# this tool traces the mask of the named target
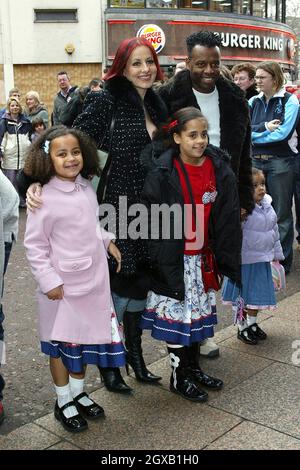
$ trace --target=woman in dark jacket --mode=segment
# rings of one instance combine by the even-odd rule
[[[128,363],[132,366],[137,379],[146,383],[156,383],[160,379],[147,370],[142,354],[141,337],[142,332],[139,327],[140,318],[144,307],[149,286],[148,261],[147,248],[144,240],[128,238],[127,230],[132,218],[127,215],[127,207],[139,202],[140,194],[143,187],[145,175],[139,160],[141,151],[151,140],[153,132],[161,121],[166,120],[166,109],[162,101],[152,89],[153,81],[162,79],[162,72],[159,66],[157,56],[152,46],[143,38],[133,38],[122,41],[118,49],[112,66],[104,78],[106,88],[100,93],[91,93],[86,96],[83,113],[75,120],[74,127],[81,129],[96,141],[98,148],[109,152],[110,156],[109,172],[106,164],[97,192],[99,203],[104,202],[114,208],[116,217],[113,230],[116,234],[116,244],[122,253],[122,266],[120,274],[116,274],[116,267],[110,259],[111,285],[114,303],[119,320],[123,320]],[[101,368],[101,374],[108,389],[112,391],[123,392],[131,391],[123,381],[119,369]],[[29,198],[33,196],[31,191]]]

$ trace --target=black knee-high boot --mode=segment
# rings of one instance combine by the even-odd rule
[[[142,350],[141,341],[142,331],[139,326],[140,321],[142,312],[124,312],[123,322],[125,341],[127,363],[131,366],[135,374],[137,380],[143,382],[151,384],[152,383],[156,383],[162,378],[151,373],[147,368],[142,354]],[[128,365],[127,367],[127,373],[128,371]]]
[[[199,353],[200,343],[195,342],[186,348],[189,365],[189,369],[192,375],[197,382],[211,389],[216,390],[220,390],[223,385],[223,381],[217,378],[210,376],[203,372],[199,365],[199,358],[200,354]]]
[[[189,369],[189,362],[187,354],[187,351],[185,347],[175,348],[168,347],[168,350],[172,371],[170,379],[170,390],[175,393],[176,393],[189,400],[197,402],[202,402],[207,401],[208,395],[204,390],[199,389],[194,378]]]
[[[98,367],[100,374],[100,376],[103,381],[105,386],[108,390],[113,392],[127,394],[131,392],[132,390],[125,382],[120,372],[120,369],[116,367],[115,368],[109,367],[105,368],[101,367]]]

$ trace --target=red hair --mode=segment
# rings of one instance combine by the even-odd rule
[[[108,72],[104,75],[103,80],[106,81],[118,76],[123,76],[123,72],[126,66],[128,60],[130,56],[134,49],[141,46],[145,46],[149,48],[153,57],[157,70],[156,80],[163,80],[163,73],[160,67],[157,55],[151,43],[143,38],[134,37],[132,38],[126,39],[121,42],[118,48],[112,65]]]

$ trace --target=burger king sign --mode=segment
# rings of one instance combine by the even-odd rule
[[[165,45],[165,35],[162,29],[158,26],[154,24],[146,24],[141,27],[138,31],[136,35],[137,37],[141,37],[149,41],[152,45],[157,53],[161,52],[161,51]]]

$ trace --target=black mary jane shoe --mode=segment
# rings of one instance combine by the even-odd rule
[[[73,401],[66,403],[63,407],[59,408],[57,401],[56,401],[55,405],[54,414],[55,418],[59,421],[60,421],[62,425],[67,431],[77,433],[85,430],[88,428],[88,424],[86,420],[78,413],[78,414],[70,418],[68,418],[64,415],[63,411],[69,407],[73,405],[76,409],[76,403]]]
[[[104,410],[104,409],[90,398],[86,392],[82,392],[74,398],[74,402],[76,403],[76,406],[81,415],[88,419],[94,420],[105,417]],[[93,402],[91,405],[86,406],[81,404],[79,400],[84,397],[86,397]]]
[[[258,323],[255,323],[249,327],[255,338],[259,340],[265,340],[267,338],[267,334],[256,324]]]
[[[258,342],[256,337],[254,335],[250,327],[245,328],[247,329],[241,330],[243,331],[238,330],[237,337],[240,340],[249,345],[257,345]]]
[[[191,367],[190,370],[194,379],[200,384],[212,390],[218,390],[222,389],[223,385],[223,381],[220,379],[211,376],[203,372],[201,368],[200,367],[196,367],[196,368]]]

